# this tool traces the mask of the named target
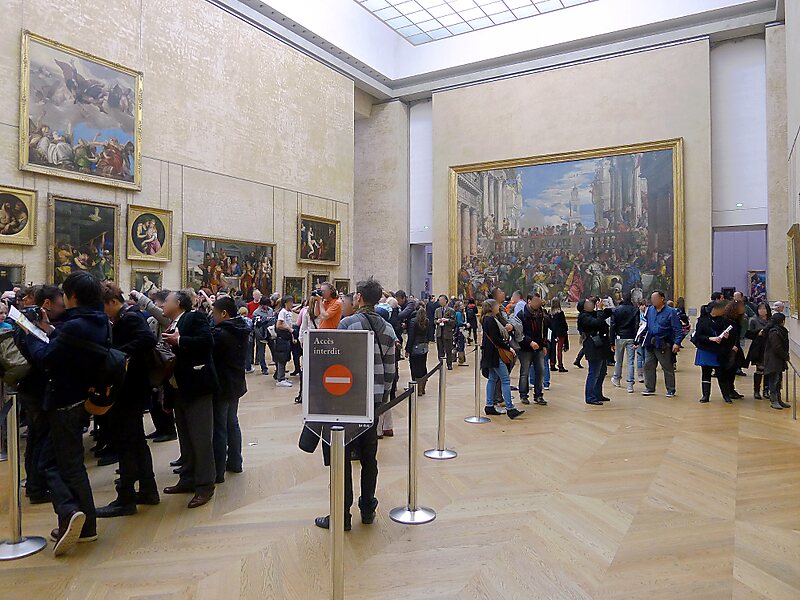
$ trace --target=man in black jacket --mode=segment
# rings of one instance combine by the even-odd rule
[[[622,303],[614,310],[611,321],[610,337],[615,347],[615,363],[614,370],[611,380],[614,387],[620,387],[622,374],[623,358],[625,359],[627,366],[626,380],[628,393],[634,393],[635,373],[635,357],[636,349],[634,344],[640,321],[640,310],[632,304],[630,292],[625,292]]]
[[[521,314],[523,333],[523,339],[520,345],[519,359],[520,363],[519,392],[523,404],[530,404],[529,395],[531,369],[533,370],[534,388],[534,403],[542,405],[546,405],[543,394],[543,386],[547,353],[547,344],[549,325],[549,319],[542,308],[542,299],[539,294],[534,294],[527,297],[527,303]]]
[[[153,469],[152,456],[145,437],[143,422],[143,412],[151,391],[147,368],[147,359],[157,344],[144,316],[138,308],[125,303],[122,292],[116,284],[105,282],[103,286],[103,297],[106,314],[112,323],[112,346],[129,356],[128,370],[115,402],[108,414],[112,437],[119,456],[119,482],[116,487],[117,498],[108,505],[97,509],[97,517],[104,518],[132,515],[137,512],[137,504],[155,505],[160,501]],[[134,490],[137,479],[139,483],[139,494]]]
[[[187,506],[194,509],[207,503],[213,498],[216,473],[212,443],[213,435],[213,396],[218,390],[218,382],[212,354],[213,339],[208,319],[204,313],[192,311],[192,296],[187,290],[170,293],[164,304],[163,313],[172,320],[172,324],[162,337],[172,347],[176,357],[175,373],[165,391],[174,395],[174,409],[181,449],[181,454],[185,461],[177,484],[164,489],[164,494],[195,493]]]
[[[81,344],[90,343],[106,349],[110,346],[111,334],[109,322],[103,310],[101,282],[87,272],[75,271],[64,280],[63,287],[66,310],[60,327],[56,330],[48,321],[48,315],[42,312],[39,327],[50,337],[49,344],[32,335],[27,336],[28,350],[35,365],[45,371],[48,380],[43,407],[48,428],[48,435],[41,452],[40,463],[44,469],[55,512],[58,516],[58,527],[51,532],[51,538],[55,541],[54,556],[61,556],[78,542],[91,542],[97,540],[96,513],[90,482],[84,465],[83,427],[86,416],[85,403],[89,397],[89,390],[97,384],[96,372],[87,366],[97,363],[98,355]]]
[[[600,405],[610,399],[603,395],[602,387],[607,373],[607,363],[613,352],[609,336],[609,328],[607,321],[613,314],[612,309],[608,308],[596,310],[597,306],[593,297],[578,303],[578,330],[584,336],[583,347],[589,365],[585,389],[585,400],[587,404]]]
[[[238,419],[238,407],[240,398],[247,392],[244,361],[249,345],[249,328],[241,316],[237,315],[235,303],[230,297],[217,298],[213,305],[212,316],[215,325],[212,331],[214,341],[213,356],[219,382],[219,390],[214,397],[214,419],[213,446],[216,469],[216,484],[223,483],[226,470],[235,473],[242,473],[242,437]]]

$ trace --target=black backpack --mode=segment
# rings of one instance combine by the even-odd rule
[[[63,333],[59,335],[59,339],[71,346],[85,350],[98,356],[99,360],[93,368],[93,382],[87,391],[89,395],[84,405],[88,413],[95,415],[104,415],[113,405],[118,388],[124,381],[126,376],[129,358],[125,353],[111,347],[111,326],[108,325],[107,347]]]

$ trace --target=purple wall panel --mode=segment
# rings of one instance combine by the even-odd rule
[[[713,291],[719,291],[724,287],[733,287],[746,293],[748,289],[747,271],[766,270],[767,266],[767,245],[766,228],[753,229],[731,228],[714,230],[713,239]],[[769,291],[769,274],[767,274],[767,287]],[[691,269],[691,264],[686,266]]]

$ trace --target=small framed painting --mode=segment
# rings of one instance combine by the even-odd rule
[[[301,214],[299,218],[298,231],[298,262],[307,264],[336,265],[340,263],[339,243],[340,233],[340,221],[332,220],[319,217]]]
[[[312,271],[308,271],[308,290],[309,295],[313,290],[319,289],[320,285],[325,282],[330,280],[330,272]]]
[[[0,186],[0,244],[34,245],[36,240],[35,235],[36,211],[37,195],[36,191],[19,188]]]
[[[131,289],[139,292],[147,296],[160,290],[163,286],[163,271],[156,269],[146,269],[133,267],[131,274]]]
[[[128,209],[127,256],[129,260],[166,262],[171,260],[172,236],[172,211],[147,207],[130,205]]]
[[[20,288],[25,285],[25,265],[15,264],[0,264],[0,293],[13,290],[18,287]]]
[[[350,279],[334,279],[333,284],[335,289],[341,294],[347,294],[351,291],[350,288]]]
[[[761,270],[757,271],[748,271],[749,291],[749,296],[752,303],[756,304],[767,301],[766,271]]]
[[[284,277],[283,288],[283,294],[292,296],[296,304],[302,303],[305,297],[305,277]]]

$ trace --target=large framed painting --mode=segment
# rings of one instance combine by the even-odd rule
[[[17,264],[0,264],[0,293],[24,287],[25,283],[25,265]]]
[[[340,261],[340,221],[302,214],[299,216],[298,233],[298,263],[339,265]]]
[[[308,286],[309,294],[314,290],[319,289],[322,283],[330,281],[330,272],[314,271],[309,271],[307,275],[308,279]]]
[[[19,188],[0,186],[0,243],[7,244],[34,245],[36,241],[35,231],[36,219],[37,194],[35,190],[31,190]]]
[[[48,279],[57,285],[61,284],[71,272],[78,270],[91,272],[102,281],[114,281],[117,277],[119,262],[117,239],[118,225],[118,210],[116,205],[86,200],[73,199],[51,194],[48,198],[49,217],[48,222],[49,243],[48,258]]]
[[[795,317],[800,316],[800,224],[794,223],[787,233],[788,238],[787,259],[788,257],[787,270],[787,279],[789,295],[790,314]]]
[[[346,294],[350,293],[350,279],[334,279],[333,284],[334,288],[341,294]]]
[[[128,209],[127,256],[129,260],[166,262],[171,260],[172,234],[172,211],[147,207],[130,205]]]
[[[30,32],[24,31],[22,39],[22,59],[20,105],[20,169],[136,190],[141,189],[142,73]]]
[[[265,295],[272,294],[274,287],[274,275],[275,245],[249,241],[244,241],[190,234],[184,234],[183,285],[194,289],[207,288],[215,294],[220,291],[232,292],[241,290],[246,300],[251,300],[254,289],[258,289]]]
[[[283,295],[288,295],[293,297],[295,303],[298,304],[302,303],[305,298],[305,277],[284,277],[283,288]]]
[[[460,296],[483,300],[495,286],[503,288],[508,296],[518,288],[525,294],[537,292],[547,301],[557,298],[566,306],[573,306],[577,301],[593,294],[618,300],[628,292],[636,300],[647,296],[658,288],[671,299],[684,295],[684,238],[682,160],[682,139],[672,140],[456,167],[450,170],[450,285]]]
[[[767,284],[766,271],[761,270],[757,271],[748,271],[748,278],[749,286],[748,295],[752,303],[756,304],[767,301]]]
[[[163,286],[163,272],[159,269],[152,269],[133,267],[131,273],[131,289],[136,290],[147,296],[160,290]]]

